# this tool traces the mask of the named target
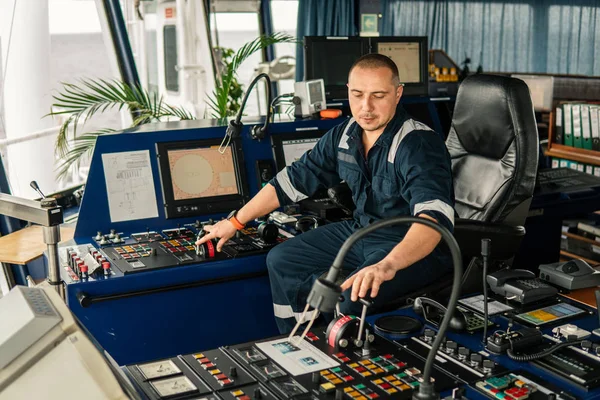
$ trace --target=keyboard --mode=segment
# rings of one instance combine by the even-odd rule
[[[564,192],[583,191],[592,190],[595,188],[600,188],[600,178],[586,173],[569,168],[556,168],[552,169],[543,169],[538,171],[535,194],[543,194]]]

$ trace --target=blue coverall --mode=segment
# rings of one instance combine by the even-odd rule
[[[310,290],[315,280],[329,269],[341,245],[355,231],[378,220],[394,216],[428,214],[452,231],[454,220],[454,196],[450,157],[441,137],[425,125],[414,120],[399,106],[395,115],[366,156],[362,142],[362,129],[352,118],[327,132],[314,147],[297,161],[277,174],[270,183],[275,187],[280,204],[285,205],[303,200],[320,189],[331,187],[344,180],[349,185],[356,208],[353,220],[329,224],[304,233],[273,248],[268,255],[267,262],[277,324],[281,333],[290,332],[300,317]],[[383,283],[374,305],[382,305],[402,294],[431,283],[446,273],[451,267],[449,252],[445,246],[438,246],[429,256],[405,269],[398,271],[392,280]],[[401,241],[409,227],[397,226],[374,232],[357,243],[345,258],[343,270],[349,276],[362,268],[379,262]],[[339,305],[344,314],[360,315],[361,303],[350,301],[350,289],[343,294],[346,300]],[[309,312],[303,322],[311,316]]]

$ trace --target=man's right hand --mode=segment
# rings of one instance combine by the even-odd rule
[[[209,232],[200,239],[194,244],[199,245],[204,243],[211,239],[219,238],[220,239],[217,244],[217,251],[220,252],[223,246],[230,238],[234,236],[237,230],[229,220],[222,220],[214,225],[205,225],[203,228],[204,231]]]

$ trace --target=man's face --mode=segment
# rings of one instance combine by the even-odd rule
[[[355,67],[349,76],[348,91],[350,107],[353,116],[364,131],[369,132],[381,133],[385,127],[393,117],[398,103],[402,94],[402,86],[397,86],[392,79],[392,71],[387,68],[367,68]]]

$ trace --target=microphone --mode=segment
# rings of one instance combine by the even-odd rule
[[[240,136],[243,126],[241,120],[247,100],[253,88],[260,79],[266,79],[266,87],[267,113],[264,124],[263,126],[256,125],[252,128],[251,133],[252,138],[258,140],[263,139],[267,133],[267,129],[271,116],[271,81],[268,75],[264,73],[261,73],[253,79],[249,85],[248,89],[244,95],[241,105],[235,120],[230,120],[226,130],[226,134],[219,148],[219,151],[222,155],[225,151],[225,149],[229,144],[232,138],[236,138]]]
[[[34,189],[42,198],[46,198],[46,197],[40,189],[36,181],[34,180],[30,182],[30,187]]]
[[[416,223],[424,225],[438,232],[446,243],[451,253],[454,271],[453,285],[446,313],[439,327],[438,334],[433,342],[425,363],[423,374],[423,381],[413,395],[413,399],[420,400],[431,400],[440,398],[435,391],[434,385],[430,378],[434,360],[451,319],[454,314],[461,287],[460,283],[462,276],[462,255],[456,240],[450,231],[437,223],[424,218],[408,216],[399,216],[378,221],[353,233],[342,245],[325,278],[320,278],[315,282],[307,299],[306,310],[310,304],[315,310],[310,322],[302,335],[301,340],[316,318],[316,310],[323,312],[331,312],[335,307],[341,292],[340,286],[335,284],[337,278],[344,260],[348,252],[355,244],[359,240],[370,233],[380,229],[395,225]],[[298,328],[298,323],[293,332]]]

